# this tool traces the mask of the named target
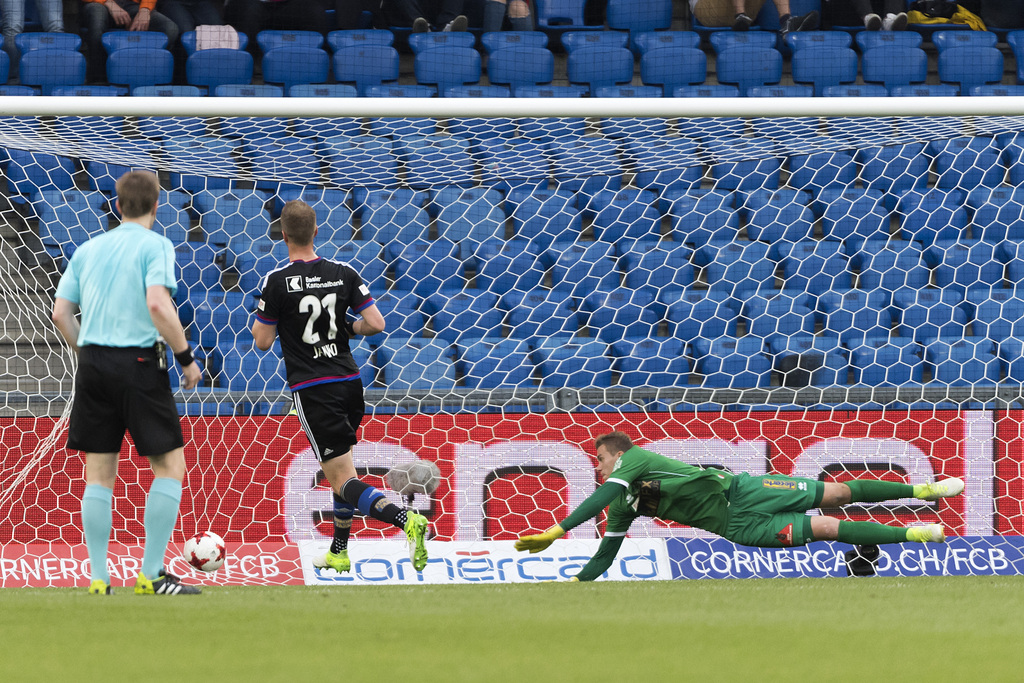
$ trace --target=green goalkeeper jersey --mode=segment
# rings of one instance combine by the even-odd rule
[[[607,505],[609,509],[606,532],[598,552],[577,576],[581,581],[592,580],[603,573],[611,564],[632,521],[639,516],[650,516],[699,528],[721,535],[725,532],[729,514],[726,493],[733,477],[731,473],[717,469],[706,469],[687,464],[634,446],[622,455],[608,480],[559,525],[566,531],[595,516]]]

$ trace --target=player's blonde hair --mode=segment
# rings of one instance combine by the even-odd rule
[[[607,446],[608,450],[614,453],[627,451],[634,446],[630,437],[625,433],[621,431],[614,431],[609,433],[601,435],[595,439],[595,450],[603,446]]]
[[[282,210],[281,217],[281,224],[282,232],[288,237],[289,241],[298,246],[307,246],[312,243],[316,230],[316,211],[304,201],[297,199],[286,203]]]
[[[160,185],[157,175],[153,172],[140,170],[127,172],[118,179],[115,186],[118,204],[122,216],[126,219],[140,218],[152,213],[159,198]]]

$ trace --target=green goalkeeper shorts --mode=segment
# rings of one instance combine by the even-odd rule
[[[734,477],[729,489],[729,516],[724,537],[737,544],[756,547],[777,547],[800,546],[813,540],[809,516],[805,512],[819,505],[824,493],[824,483],[816,480],[778,475],[757,476],[741,473]]]

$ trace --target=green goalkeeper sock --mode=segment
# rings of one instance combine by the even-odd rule
[[[871,522],[839,521],[837,541],[858,545],[871,545],[891,543],[901,543],[907,541],[907,529],[902,527],[894,527]]]
[[[853,480],[845,482],[851,492],[852,498],[851,502],[877,502],[914,497],[914,486],[905,483],[867,479],[862,480]]]

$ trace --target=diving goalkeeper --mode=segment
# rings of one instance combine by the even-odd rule
[[[914,485],[876,480],[857,480],[841,483],[777,475],[757,476],[689,465],[634,446],[627,434],[617,431],[599,436],[595,442],[598,463],[597,468],[605,482],[564,520],[541,534],[521,536],[514,545],[518,551],[541,552],[568,531],[600,513],[607,505],[607,528],[597,552],[573,580],[591,581],[602,575],[612,563],[633,520],[639,516],[655,517],[707,530],[740,545],[759,547],[797,547],[816,540],[834,540],[859,545],[912,542],[945,542],[943,526],[936,524],[900,528],[871,522],[842,521],[831,516],[806,516],[806,510],[822,507],[830,508],[853,502],[877,502],[902,498],[914,498],[930,501],[961,494],[965,482],[956,478],[929,484]]]

